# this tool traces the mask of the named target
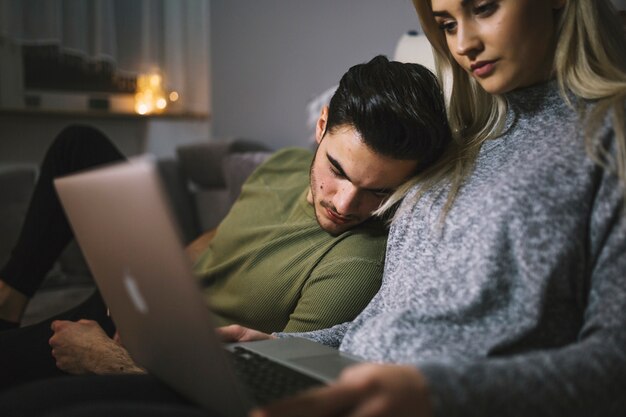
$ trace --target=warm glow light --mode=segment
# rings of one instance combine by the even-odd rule
[[[137,90],[135,96],[135,109],[136,113],[144,115],[145,114],[158,113],[163,111],[167,106],[167,98],[163,85],[163,77],[157,72],[140,74],[137,79]]]
[[[167,104],[167,102],[165,98],[161,97],[157,99],[156,104],[156,108],[162,110],[166,108]]]
[[[150,86],[155,89],[161,88],[162,80],[161,76],[157,74],[152,74],[150,77]]]
[[[178,92],[174,91],[172,91],[169,95],[169,100],[172,102],[176,102],[179,98],[179,96]]]
[[[138,103],[136,106],[136,112],[139,114],[145,114],[148,112],[148,108],[146,104],[144,103]]]

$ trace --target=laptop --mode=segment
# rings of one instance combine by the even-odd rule
[[[182,245],[179,232],[160,179],[155,160],[146,155],[123,163],[99,168],[56,179],[55,186],[79,244],[125,345],[135,361],[176,391],[206,409],[225,417],[244,417],[252,406],[283,396],[316,384],[324,384],[334,380],[345,367],[358,362],[357,358],[314,342],[299,338],[291,338],[224,345],[216,337],[212,316],[191,269],[191,263]],[[287,379],[287,390],[277,386],[275,394],[258,393],[250,379],[262,386]],[[267,370],[257,371],[255,364],[261,362]]]

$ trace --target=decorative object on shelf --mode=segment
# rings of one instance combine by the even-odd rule
[[[135,74],[127,71],[119,71],[111,60],[91,58],[77,53],[72,53],[61,49],[59,45],[42,43],[34,45],[22,45],[24,76],[24,85],[26,90],[87,92],[110,93],[120,94],[127,93],[132,93],[136,87]]]
[[[136,75],[150,68],[159,68],[167,77],[168,90],[175,90],[181,95],[175,105],[171,99],[167,102],[167,112],[207,114],[209,110],[209,2],[194,0],[162,1],[67,0],[41,1],[0,0],[0,36],[5,40],[0,39],[0,109],[25,109],[29,111],[63,111],[76,112],[87,111],[135,114]],[[9,50],[9,42],[16,46]]]
[[[137,77],[137,89],[135,95],[135,112],[142,115],[146,114],[159,113],[164,112],[168,105],[168,101],[173,102],[178,101],[178,93],[174,91],[167,93],[164,86],[163,75],[158,71],[152,71],[152,72],[141,74]]]

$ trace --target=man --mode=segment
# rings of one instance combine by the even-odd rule
[[[390,194],[408,179],[430,166],[442,153],[451,138],[442,97],[435,77],[420,65],[391,62],[378,56],[368,63],[355,66],[344,75],[328,107],[322,111],[316,127],[317,149],[314,156],[307,151],[290,149],[279,152],[255,172],[245,184],[240,197],[197,262],[195,267],[219,324],[236,323],[269,331],[308,331],[327,327],[353,319],[377,291],[382,273],[386,231],[382,220],[371,218],[372,214]],[[24,356],[22,347],[40,344],[49,330],[49,323],[0,335],[0,368],[9,381],[25,380],[58,374],[51,364],[71,373],[98,373],[141,372],[120,344],[109,338],[95,321],[54,320],[52,324],[54,334],[50,339],[53,361],[48,348]],[[95,307],[97,314],[85,315],[83,307],[58,319],[94,318],[103,324],[102,308]]]

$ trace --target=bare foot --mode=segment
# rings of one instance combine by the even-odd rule
[[[0,319],[11,322],[18,323],[20,322],[26,308],[29,298],[4,282],[5,281],[0,280]]]

